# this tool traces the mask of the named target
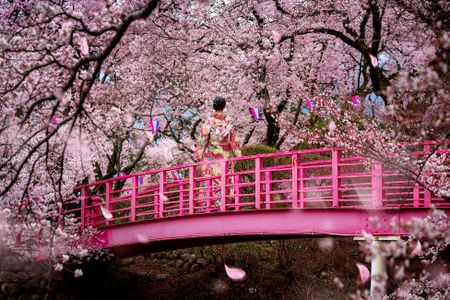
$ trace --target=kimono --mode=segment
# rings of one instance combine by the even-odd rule
[[[225,159],[241,156],[241,152],[237,137],[236,132],[232,127],[227,117],[222,113],[216,113],[215,115],[207,119],[204,125],[202,126],[194,155],[197,158],[203,161],[209,161]],[[204,177],[212,177],[221,175],[221,171],[220,164],[214,164],[203,165],[201,176]],[[217,178],[213,180],[214,190],[215,190],[214,194],[219,195],[217,191],[221,181]]]

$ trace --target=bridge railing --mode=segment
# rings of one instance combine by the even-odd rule
[[[79,219],[82,227],[89,226],[99,227],[139,221],[154,220],[163,218],[231,211],[296,208],[305,209],[318,209],[404,207],[429,207],[433,205],[444,207],[450,206],[448,202],[434,195],[396,170],[389,168],[378,162],[369,162],[362,157],[354,156],[342,149],[310,149],[291,152],[282,152],[176,166],[121,176],[77,187],[81,192],[81,200],[68,201],[65,206],[65,213],[73,215]],[[217,171],[213,177],[202,177],[201,169],[211,164]],[[429,153],[432,143],[425,143],[414,153],[419,156]],[[438,151],[448,152],[447,148]]]

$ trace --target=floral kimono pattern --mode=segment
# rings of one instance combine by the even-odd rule
[[[222,113],[216,113],[215,115],[207,119],[200,132],[197,145],[194,156],[203,161],[209,161],[225,159],[242,156],[236,133],[229,122],[227,117]],[[210,164],[203,166],[201,175],[204,177],[212,177],[221,175],[221,169],[220,164]],[[216,191],[220,185],[220,179],[214,178],[213,183]],[[215,192],[216,196],[219,193]]]

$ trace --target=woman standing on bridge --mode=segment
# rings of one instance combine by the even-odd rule
[[[215,112],[213,116],[207,119],[201,129],[194,155],[197,159],[204,161],[209,161],[225,159],[242,156],[237,138],[236,132],[225,115],[224,111],[226,104],[225,98],[218,96],[214,98],[213,105]],[[219,164],[205,164],[202,169],[202,177],[213,177],[221,175],[221,169]],[[216,177],[213,181],[214,186],[220,186],[220,180]]]

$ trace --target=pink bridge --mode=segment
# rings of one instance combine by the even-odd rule
[[[401,173],[378,162],[369,162],[363,158],[354,156],[342,149],[311,149],[243,157],[226,160],[182,165],[122,176],[77,187],[82,193],[81,202],[71,201],[66,202],[65,213],[79,217],[82,229],[91,226],[100,230],[99,243],[120,257],[140,253],[215,243],[262,239],[295,237],[317,235],[346,236],[358,236],[364,231],[377,235],[406,235],[400,224],[414,217],[425,217],[432,206],[450,211],[450,201],[438,197],[407,178]],[[200,177],[201,165],[217,163],[222,170],[221,175],[216,177]],[[413,148],[414,155],[422,156],[433,151],[434,142],[426,142]],[[450,151],[446,147],[436,151],[442,153]]]

